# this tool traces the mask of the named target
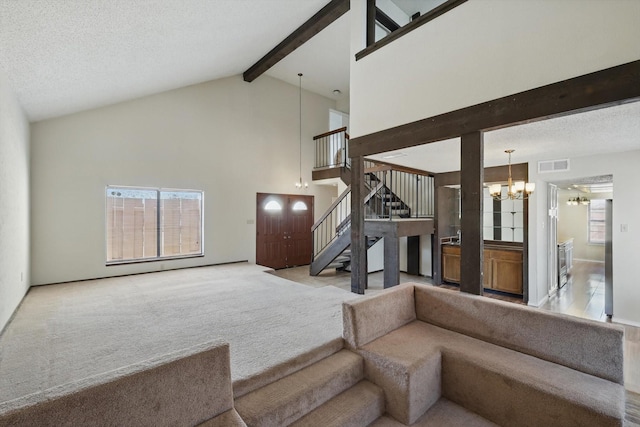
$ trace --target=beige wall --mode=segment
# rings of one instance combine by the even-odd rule
[[[29,245],[29,124],[4,74],[0,70],[0,333],[27,291],[30,282]]]
[[[237,76],[179,89],[119,104],[32,124],[32,241],[33,285],[242,260],[255,261],[255,201],[257,192],[294,193],[299,174],[298,88],[264,75],[250,85]],[[131,185],[205,190],[204,212],[205,257],[119,266],[105,267],[105,185]],[[306,193],[315,195],[315,211],[316,219],[330,204],[336,188],[313,185],[311,179],[313,148],[312,136],[327,131],[329,108],[335,108],[335,101],[308,92],[303,92],[303,179],[311,183]]]

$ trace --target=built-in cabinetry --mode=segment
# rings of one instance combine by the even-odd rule
[[[513,246],[514,247],[485,245],[483,254],[484,258],[484,262],[483,266],[484,274],[483,284],[486,289],[489,289],[521,295],[523,292],[523,253],[521,247]],[[454,244],[442,244],[442,276],[444,281],[452,283],[460,283],[460,257],[461,249],[460,245]]]

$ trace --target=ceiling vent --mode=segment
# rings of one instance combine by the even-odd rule
[[[569,159],[561,159],[557,160],[539,161],[538,164],[538,173],[545,173],[556,172],[569,171]]]

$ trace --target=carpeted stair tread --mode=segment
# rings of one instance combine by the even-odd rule
[[[246,427],[246,425],[239,415],[235,409],[231,409],[203,423],[198,425],[198,427]]]
[[[345,346],[342,337],[336,337],[336,338],[287,360],[269,367],[249,377],[237,379],[233,384],[234,399],[237,399],[249,393],[309,366],[339,351]],[[333,288],[341,292],[346,292],[337,288]],[[328,292],[323,293],[328,294]]]
[[[317,426],[330,427],[352,427],[365,426],[380,417],[384,412],[384,391],[376,385],[364,380],[335,397],[297,421],[290,426],[299,427],[313,427]]]
[[[342,350],[314,364],[254,391],[251,392],[236,400],[235,405],[236,409],[242,418],[250,427],[264,426],[280,426],[290,424],[357,383],[363,378],[363,359],[358,355],[347,350]]]
[[[497,427],[497,425],[486,419],[452,402],[445,398],[440,398],[427,412],[411,425],[411,427],[457,427],[461,426],[470,427]],[[368,427],[406,427],[405,425],[388,416],[382,416]]]

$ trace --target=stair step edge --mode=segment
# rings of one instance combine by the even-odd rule
[[[235,402],[235,408],[248,425],[259,426],[288,425],[364,379],[362,357],[348,350],[342,350],[312,365],[245,395]]]
[[[349,389],[343,392],[309,413],[291,425],[291,427],[310,427],[322,425],[324,427],[343,427],[368,425],[383,415],[385,411],[385,406],[384,393],[382,389],[369,381],[363,380]]]

